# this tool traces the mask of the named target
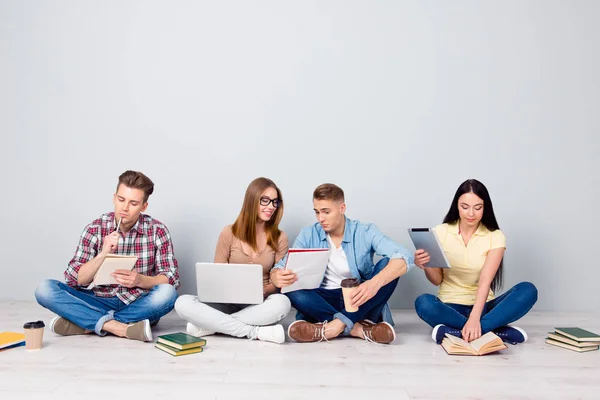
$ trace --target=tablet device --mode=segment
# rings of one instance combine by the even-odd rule
[[[408,231],[410,237],[416,249],[423,249],[430,255],[430,262],[425,265],[425,267],[440,268],[450,268],[450,264],[440,243],[434,230],[430,228],[410,228]]]

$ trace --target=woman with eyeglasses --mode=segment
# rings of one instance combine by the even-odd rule
[[[278,322],[285,318],[291,307],[290,301],[286,296],[279,293],[277,288],[271,283],[269,274],[273,266],[286,255],[288,248],[288,237],[278,226],[283,215],[283,205],[281,191],[271,179],[260,177],[251,182],[246,191],[241,211],[233,225],[226,226],[221,233],[216,247],[214,263],[261,264],[263,268],[263,289],[264,303],[256,305],[222,304],[207,304],[200,302],[197,296],[183,295],[176,300],[175,308],[180,317],[187,321],[187,333],[196,336],[205,336],[218,333],[239,337],[281,343],[285,341],[284,328]]]
[[[513,344],[522,343],[527,340],[527,335],[523,329],[509,324],[523,317],[533,306],[537,300],[537,289],[531,282],[520,282],[496,298],[497,291],[502,287],[503,265],[503,258],[506,245],[506,239],[497,222],[487,188],[480,182],[474,179],[469,179],[461,184],[455,194],[448,212],[442,224],[433,228],[450,263],[451,269],[425,267],[430,260],[428,253],[421,249],[417,250],[414,257],[416,265],[424,270],[428,280],[439,288],[437,296],[422,293],[415,301],[416,313],[433,328],[432,337],[439,345],[446,334],[460,337],[469,342],[478,338],[489,331],[495,332],[502,340]]]

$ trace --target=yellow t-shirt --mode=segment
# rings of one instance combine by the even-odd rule
[[[465,245],[458,228],[458,223],[437,225],[434,229],[451,266],[451,269],[443,269],[443,279],[439,288],[438,297],[442,302],[455,304],[470,305],[474,304],[481,271],[487,255],[490,250],[498,248],[506,248],[506,240],[504,235],[500,230],[490,231],[481,223],[469,241],[468,245]],[[494,300],[494,294],[491,288],[486,301]]]

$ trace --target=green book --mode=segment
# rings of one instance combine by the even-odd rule
[[[600,345],[600,343],[591,341],[587,342],[583,342],[575,340],[554,332],[548,332],[548,338],[554,340],[558,341],[578,347],[583,347],[596,346]]]
[[[177,332],[179,333],[175,333],[158,336],[157,343],[164,344],[178,350],[183,350],[200,347],[206,345],[206,340],[202,338],[197,337],[181,332]]]
[[[192,348],[184,350],[179,350],[160,343],[155,343],[155,347],[161,350],[174,356],[179,356],[189,354],[198,353],[203,351],[203,347],[199,346],[199,347]]]
[[[555,328],[555,332],[580,342],[584,341],[593,342],[600,342],[600,335],[577,327],[564,327],[562,328]]]

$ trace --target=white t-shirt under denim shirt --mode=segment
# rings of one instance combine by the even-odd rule
[[[346,217],[344,236],[342,243],[349,267],[354,277],[359,277],[364,281],[372,278],[374,270],[373,254],[392,259],[403,259],[406,263],[409,271],[415,267],[413,253],[387,237],[372,223],[362,223],[357,220],[352,220]],[[315,223],[302,229],[294,241],[292,248],[320,248],[332,248],[327,240],[327,234],[319,223]],[[393,325],[393,319],[388,305],[386,304],[382,311],[383,320]],[[274,268],[284,268],[287,260],[287,255],[274,266]],[[298,319],[304,319],[300,311],[297,315]]]
[[[339,289],[341,286],[341,280],[348,278],[352,278],[352,276],[346,256],[342,246],[336,247],[329,234],[326,236],[331,250],[323,281],[320,287],[327,289]]]

